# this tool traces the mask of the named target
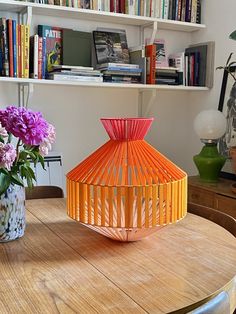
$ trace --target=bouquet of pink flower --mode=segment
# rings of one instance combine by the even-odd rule
[[[31,160],[35,165],[39,161],[44,169],[44,156],[48,154],[52,144],[55,140],[55,128],[45,120],[40,112],[33,112],[32,110],[21,107],[8,106],[6,109],[0,110],[0,195],[4,193],[12,183],[20,186],[24,186],[24,180],[25,178],[28,186],[32,187],[35,180],[35,174],[31,167],[30,162]]]

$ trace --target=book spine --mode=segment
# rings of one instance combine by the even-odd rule
[[[197,10],[196,23],[200,24],[201,22],[201,0],[197,0]]]
[[[192,23],[196,23],[197,15],[197,0],[192,0],[191,11],[191,21]]]
[[[161,0],[160,7],[160,18],[164,18],[164,4],[165,0]]]
[[[169,7],[169,0],[165,0],[164,3],[164,14],[163,18],[166,19],[168,19]]]
[[[30,47],[29,42],[30,32],[29,25],[25,25],[25,36],[24,40],[25,38],[24,50],[25,58],[24,56],[25,63],[25,67],[24,69],[25,73],[24,77],[27,78],[29,78],[29,49]]]
[[[172,14],[173,0],[169,0],[169,6],[168,15],[168,19],[172,19]]]
[[[115,7],[115,12],[118,13],[120,12],[119,0],[116,0]]]
[[[125,13],[125,0],[120,0],[120,13],[126,14]]]
[[[25,25],[21,25],[21,77],[24,78],[25,78]]]
[[[144,16],[144,0],[140,0],[140,16]],[[122,1],[123,0],[121,0],[121,1]]]
[[[36,33],[36,35],[34,35],[34,50],[33,48],[34,53],[33,66],[34,64],[33,74],[33,78],[38,79],[38,43],[39,37]]]
[[[46,52],[46,37],[43,37],[42,42],[42,79],[45,79],[46,77],[46,69],[47,65],[46,58],[47,57]]]
[[[192,0],[186,0],[186,16],[185,21],[187,22],[191,22],[191,8]]]
[[[186,13],[186,0],[182,0],[182,8],[181,17],[181,21],[185,21]]]
[[[177,20],[180,21],[181,21],[182,6],[182,1],[184,0],[179,0],[178,5],[178,9]]]
[[[145,52],[147,60],[147,75],[146,80],[147,84],[155,84],[155,80],[156,64],[156,46],[154,45],[147,45],[145,48]]]
[[[16,20],[13,20],[12,23],[12,29],[13,45],[13,76],[16,77],[17,77],[17,33]]]
[[[40,37],[38,39],[38,79],[42,79],[42,67],[43,51],[43,39],[44,38]]]
[[[172,5],[172,20],[175,20],[176,8],[176,1],[178,0],[173,0]]]
[[[9,77],[9,63],[8,48],[8,44],[7,31],[7,27],[6,18],[2,18],[2,33],[4,49],[4,60],[3,64],[4,74],[5,76]]]
[[[179,0],[176,0],[175,14],[175,15],[174,19],[177,20],[178,20],[178,10]]]
[[[110,0],[110,12],[115,12],[114,0]]]
[[[21,25],[18,25],[18,30],[17,47],[18,61],[17,65],[18,69],[18,77],[21,78],[22,76],[22,60],[21,53],[22,55],[21,42]]]
[[[10,77],[14,77],[14,73],[13,56],[13,39],[12,32],[13,34],[12,27],[12,21],[13,20],[9,19],[7,21],[7,30],[8,38],[8,42],[9,48],[8,46],[9,60],[9,75]]]

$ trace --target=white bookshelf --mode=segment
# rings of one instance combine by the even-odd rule
[[[116,13],[107,12],[90,10],[67,7],[61,6],[40,4],[21,1],[9,0],[0,0],[0,11],[7,11],[11,12],[18,13],[24,12],[27,8],[32,8],[32,15],[38,15],[49,16],[63,18],[69,18],[86,20],[90,20],[99,22],[138,26],[152,25],[154,22],[158,22],[158,28],[165,30],[171,30],[187,32],[191,32],[206,28],[205,24],[200,24],[184,22],[155,18],[139,16]]]
[[[14,0],[0,0],[0,11],[24,14],[37,15],[41,15],[50,17],[54,17],[74,19],[78,19],[86,21],[92,21],[117,24],[139,26],[152,27],[154,23],[157,23],[157,28],[165,30],[187,32],[192,32],[206,28],[206,25],[178,21],[147,17],[123,14],[74,8],[61,6],[41,4]],[[154,90],[175,91],[205,91],[210,90],[206,87],[199,87],[176,85],[155,85],[111,83],[82,82],[72,81],[63,81],[41,80],[18,78],[0,77],[0,83],[14,83],[26,85],[28,84],[39,85],[71,86],[86,87],[108,88],[121,89],[132,89],[142,91]]]
[[[174,85],[154,85],[134,84],[112,83],[105,83],[87,82],[65,81],[46,80],[44,79],[41,80],[35,79],[11,78],[7,77],[0,77],[0,82],[7,83],[13,83],[41,85],[53,85],[58,86],[56,85],[65,86],[74,86],[87,87],[108,88],[112,88],[116,89],[123,88],[141,90],[164,90],[187,91],[206,91],[209,89],[206,87],[196,87],[192,86]]]

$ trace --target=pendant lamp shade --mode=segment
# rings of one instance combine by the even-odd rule
[[[187,175],[179,168],[161,154],[144,140],[153,120],[152,118],[112,118],[101,120],[109,136],[110,140],[98,149],[67,174],[67,207],[69,216],[96,231],[110,238],[121,241],[134,241],[149,235],[163,226],[173,223],[181,219],[187,214]]]

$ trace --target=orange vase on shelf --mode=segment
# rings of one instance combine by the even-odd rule
[[[135,241],[149,235],[164,226],[176,222],[184,217],[187,211],[187,174],[180,169],[151,146],[143,140],[153,122],[152,118],[113,118],[101,120],[109,136],[110,140],[98,149],[67,174],[67,207],[69,216],[96,231],[110,238],[120,241]]]

